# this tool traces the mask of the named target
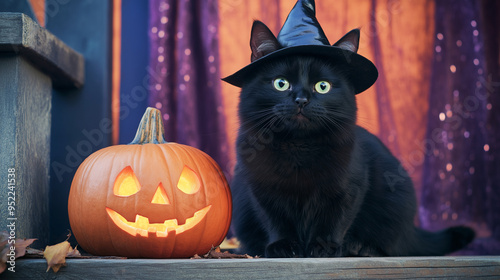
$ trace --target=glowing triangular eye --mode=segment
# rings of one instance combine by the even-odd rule
[[[193,194],[199,191],[201,184],[201,182],[197,174],[190,168],[186,166],[184,166],[184,168],[179,179],[177,186],[180,190],[187,194]]]
[[[118,175],[115,181],[113,189],[113,193],[118,196],[125,197],[130,196],[138,192],[141,188],[137,178],[134,172],[130,166],[125,167]]]
[[[151,203],[158,204],[170,204],[168,197],[165,190],[162,185],[162,183],[160,183],[154,195]]]

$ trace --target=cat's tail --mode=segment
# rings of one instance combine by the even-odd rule
[[[454,226],[438,232],[431,232],[416,228],[416,239],[412,247],[410,255],[417,256],[442,256],[461,249],[470,243],[475,238],[475,233],[473,229],[463,226]]]

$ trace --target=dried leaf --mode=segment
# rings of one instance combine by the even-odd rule
[[[191,257],[191,259],[229,259],[246,258],[250,259],[257,258],[259,257],[254,257],[250,256],[247,254],[243,255],[231,253],[227,251],[221,252],[220,248],[218,247],[212,247],[210,251],[206,254],[202,256],[200,256],[196,254],[195,256]]]
[[[64,241],[62,242],[52,246],[47,246],[44,252],[44,256],[47,261],[48,266],[47,271],[48,272],[52,267],[52,269],[56,274],[58,271],[61,267],[66,265],[66,264],[65,260],[66,256],[71,249],[70,243],[68,241]]]
[[[81,257],[81,253],[77,250],[77,246],[73,249],[70,244],[67,240],[52,246],[47,246],[43,254],[47,261],[48,267],[47,272],[52,268],[54,272],[58,272],[61,267],[66,265],[65,261],[66,257],[72,257],[77,258]],[[69,238],[71,234],[69,234],[68,237]]]
[[[44,251],[41,250],[28,247],[26,249],[26,256],[33,256],[31,257],[43,256],[44,252]]]
[[[66,256],[67,257],[81,257],[81,253],[77,250],[77,246],[76,245],[74,249],[73,249],[70,247]]]
[[[24,256],[26,253],[27,247],[33,243],[33,242],[38,239],[16,239],[15,246],[15,250],[16,258],[18,258]]]
[[[240,245],[240,243],[236,237],[233,237],[229,239],[225,238],[221,244],[219,246],[221,249],[226,250],[234,249],[238,249]]]
[[[194,255],[194,256],[189,259],[202,259],[202,257],[201,257],[197,254]]]
[[[227,251],[221,252],[214,251],[210,251],[206,256],[206,258],[215,259],[235,259],[242,258],[253,259],[254,257],[247,255],[248,254],[243,255],[231,253]]]
[[[14,239],[16,240],[10,239],[9,241],[9,237],[11,237],[8,232],[2,231],[0,234],[0,273],[2,273],[7,267],[8,254],[11,254],[11,256],[15,253],[15,258],[19,258],[25,255],[26,253],[27,246],[31,245],[36,239]],[[14,252],[12,255],[11,252],[11,247],[16,247]]]

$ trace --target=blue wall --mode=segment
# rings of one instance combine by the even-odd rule
[[[0,12],[8,12],[23,13],[27,15],[35,21],[37,22],[37,20],[33,13],[33,12],[30,5],[27,0],[0,0]]]
[[[74,1],[50,2],[51,6],[47,6],[46,28],[68,45],[85,56],[85,83],[83,89],[66,92],[54,91],[52,107],[50,202],[51,241],[55,243],[64,240],[70,228],[68,219],[67,202],[72,179],[79,165],[87,156],[96,151],[111,144],[111,30],[111,18],[112,12],[111,1],[95,0],[80,0]]]
[[[120,125],[119,144],[125,144],[131,142],[134,137],[141,118],[147,107],[148,101],[148,85],[149,75],[147,70],[149,55],[148,20],[148,1],[126,0],[122,0],[122,37],[121,60],[121,83],[120,87],[121,97]]]

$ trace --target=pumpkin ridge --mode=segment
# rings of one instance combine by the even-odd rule
[[[186,146],[181,144],[179,146],[188,157],[193,161],[196,168],[198,170],[197,173],[199,173],[199,170],[204,170],[199,167],[198,160],[195,160],[191,154],[191,151],[192,147],[190,146]],[[203,193],[205,198],[205,202],[204,205],[208,205],[208,197],[206,188],[207,184],[206,184],[204,176],[199,176],[198,174],[198,177],[201,181],[203,185]],[[207,225],[208,219],[204,219],[203,222],[203,232],[205,232]],[[203,237],[197,240],[196,245],[194,248],[198,249],[199,247]],[[202,150],[197,150],[198,153],[205,154]]]
[[[172,185],[172,176],[170,176],[171,172],[170,167],[170,163],[168,160],[173,152],[177,157],[176,161],[177,160],[179,159],[178,155],[175,153],[174,149],[172,149],[169,143],[165,143],[165,144],[155,146],[161,151],[162,156],[161,158],[165,165],[167,172],[165,173],[169,174],[169,178],[170,180],[169,185]],[[176,205],[177,201],[177,199],[174,192],[170,192],[173,194],[169,196],[167,192],[167,195],[171,201],[170,200],[171,205]],[[176,207],[172,207],[174,210],[174,216],[177,217],[177,209]]]
[[[156,146],[162,151],[163,156],[162,159],[164,161],[168,171],[170,182],[169,182],[171,186],[176,186],[178,178],[172,178],[171,173],[170,165],[175,166],[175,162],[181,160],[176,150],[173,145],[178,145],[175,143],[168,143],[168,142],[161,145]],[[178,213],[177,204],[179,200],[173,187],[170,188],[172,194],[171,205],[173,205],[172,210],[173,208],[174,217],[178,217]],[[172,238],[173,238],[173,245],[170,249],[169,255],[176,251],[176,247],[178,246],[177,238],[177,234],[174,234]],[[175,156],[175,158],[172,163],[172,157]],[[163,249],[168,250],[168,247]]]
[[[110,161],[113,165],[114,163],[114,159],[116,156],[116,152],[112,152],[112,150],[116,149],[113,145],[102,150],[100,151],[102,152],[97,152],[95,157],[94,157],[92,162],[88,171],[90,171],[94,169],[95,168],[99,169],[99,166],[93,166],[97,163],[101,164],[100,163],[100,158],[106,158],[112,155],[113,157]],[[91,176],[86,176],[86,177],[83,184],[80,185],[84,186],[88,185],[88,180],[91,180]],[[108,242],[110,240],[113,245],[113,250],[117,251],[116,250],[116,247],[114,241],[113,243],[113,238],[108,238]],[[106,192],[106,196],[104,200],[104,203],[106,203],[108,199],[109,193],[110,192]],[[106,238],[107,237],[111,236],[108,227],[108,230],[107,228],[108,234],[106,234]],[[94,248],[92,249],[93,251],[96,246],[95,247],[95,242],[92,242],[92,246],[90,246]],[[78,213],[85,213],[87,209],[83,209],[84,211]],[[107,184],[109,184],[110,180],[108,177],[108,181]],[[83,207],[84,204],[79,204]],[[101,246],[100,245],[99,243],[97,247]]]
[[[175,161],[178,161],[180,159],[176,151],[172,147],[171,145],[175,143],[165,143],[161,145],[157,145],[157,148],[161,150],[162,154],[162,157],[161,157],[164,162],[168,172],[170,181],[169,185],[173,186],[173,178],[169,175],[171,174],[169,158],[170,159],[173,153],[176,157]],[[177,203],[177,198],[175,194],[175,191],[171,191],[172,195],[169,198],[171,201],[172,208],[174,213],[174,217],[178,216],[177,206],[176,208]],[[172,252],[175,252],[177,242],[175,242],[177,235],[176,233],[172,238],[174,239],[173,245],[168,255],[172,254]],[[166,247],[161,250],[166,250],[169,248],[167,247]],[[174,188],[169,188],[172,189]]]
[[[73,203],[73,201],[68,201],[68,208],[71,205],[72,208],[78,207],[75,216],[81,215],[78,213],[84,213],[88,210],[83,207],[87,202],[88,198],[84,195],[85,191],[85,186],[87,186],[91,180],[91,176],[87,174],[91,174],[94,169],[97,169],[96,163],[99,163],[101,157],[106,156],[110,153],[111,147],[108,147],[103,149],[92,154],[85,159],[80,166],[84,166],[84,169],[78,169],[74,177],[75,178],[82,178],[81,184],[77,184],[75,188],[71,187],[70,194],[69,196],[70,200],[75,200],[75,194],[71,194],[72,189],[76,189],[76,197],[78,198],[83,197],[85,203]],[[88,237],[84,236],[80,236],[80,238],[85,238],[83,243],[91,244],[89,246],[93,252],[93,250],[96,246],[96,242],[92,241]],[[77,223],[72,230],[76,238],[80,233],[80,228],[87,226],[80,223]],[[69,214],[70,218],[74,216]],[[107,197],[102,200],[106,201]],[[70,225],[71,221],[75,219],[70,219]],[[70,211],[73,213],[76,211]],[[97,243],[97,248],[99,245]]]
[[[120,241],[115,239],[116,238],[110,238],[113,249],[113,250],[119,254],[123,254],[122,253],[118,251],[121,251],[122,246],[120,246]],[[115,153],[112,153],[112,157],[111,162],[113,167],[111,171],[114,171],[114,169],[124,168],[126,167],[121,166],[116,163],[117,159],[117,152],[113,152]],[[113,236],[114,229],[115,225],[111,223],[107,222],[107,228],[106,226],[107,232],[106,236]],[[121,171],[120,169],[116,175],[116,176],[111,177],[111,175],[108,179],[108,181],[107,185],[114,185],[114,181],[118,175]],[[112,188],[108,188],[107,192],[106,193],[106,204],[109,199],[110,195],[114,196]],[[120,146],[114,146],[118,149],[120,149],[122,145],[118,145]],[[135,172],[133,168],[131,166],[131,169]],[[127,254],[129,254],[128,249],[126,253]],[[110,218],[106,217],[107,221]],[[138,248],[134,248],[135,251]]]
[[[232,194],[228,184],[226,180],[222,170],[218,165],[216,161],[208,155],[209,154],[204,153],[205,158],[209,161],[212,166],[219,176],[222,182],[226,182],[225,193],[226,191],[227,201],[232,201]],[[223,237],[222,235],[221,238],[220,242],[222,242],[229,229],[232,217],[232,204],[228,202],[228,211],[226,223],[226,227],[225,231],[226,233]]]
[[[170,146],[166,145],[170,150],[176,157],[176,161],[178,161],[183,158],[176,149],[175,149]],[[177,188],[177,185],[179,178],[175,178],[175,183],[171,185],[176,187],[174,188]],[[172,251],[175,252],[176,248],[178,245],[178,244],[176,241],[173,246]],[[177,207],[174,207],[175,214],[176,218],[178,215],[177,211]],[[180,144],[177,144],[175,148],[184,146],[181,144]],[[175,238],[177,238],[177,235],[175,235]],[[195,248],[197,248],[198,244]],[[174,179],[173,177],[172,179]],[[184,152],[185,154],[185,151]],[[181,172],[182,174],[182,171]]]
[[[142,165],[142,152],[145,147],[144,145],[138,146],[133,146],[131,147],[127,145],[119,145],[127,150],[132,149],[130,152],[131,163],[139,162],[137,167],[131,167],[132,164],[128,164],[134,173],[140,183],[141,182],[140,177],[140,172]],[[127,255],[131,255],[130,251],[131,252],[141,252],[142,247],[139,242],[133,242],[134,245],[130,244],[126,247]],[[134,208],[136,211],[139,207],[139,202],[136,198],[134,201]],[[118,244],[118,247],[115,246],[115,248],[124,248]],[[114,163],[113,163],[113,166],[120,166]],[[111,190],[107,193],[112,193]],[[108,231],[110,228],[108,226]],[[116,180],[116,177],[113,179]],[[113,241],[117,242],[116,240]],[[118,161],[121,162],[121,160]],[[116,153],[115,156],[116,158]],[[118,176],[119,172],[117,175]],[[143,189],[145,188],[140,188]]]

